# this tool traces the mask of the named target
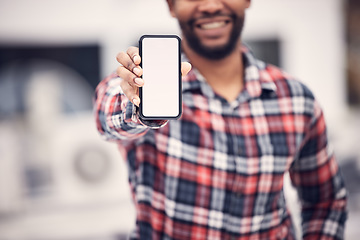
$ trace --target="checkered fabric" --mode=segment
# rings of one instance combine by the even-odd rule
[[[179,119],[163,123],[153,122],[151,126],[139,122],[134,107],[122,93],[119,84],[120,79],[113,73],[97,86],[95,97],[95,114],[98,131],[107,139],[117,142],[123,157],[128,162],[129,180],[137,212],[136,217],[136,228],[131,237],[135,239],[278,239],[294,239],[295,236],[289,212],[286,207],[283,192],[283,175],[288,171],[297,190],[302,204],[303,239],[342,239],[346,217],[346,190],[331,148],[329,147],[323,113],[321,108],[308,88],[276,67],[257,60],[246,47],[242,47],[241,53],[244,64],[244,88],[235,101],[229,102],[215,93],[198,71],[194,68],[183,80],[183,116]]]

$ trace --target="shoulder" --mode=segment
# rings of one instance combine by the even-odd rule
[[[275,86],[275,94],[271,99],[272,101],[276,101],[282,113],[292,113],[292,114],[308,116],[308,119],[316,118],[321,115],[322,109],[312,91],[302,82],[284,71],[278,67],[267,63],[261,71],[260,77],[262,84],[271,84]]]
[[[278,67],[273,65],[260,62],[260,78],[262,83],[273,83],[276,87],[276,93],[279,98],[303,97],[310,100],[315,100],[313,92],[302,82]]]

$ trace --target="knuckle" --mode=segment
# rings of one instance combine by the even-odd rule
[[[137,47],[132,47],[134,46],[130,47],[127,51],[128,56],[131,58],[132,61],[134,58],[134,56],[139,55],[139,51]]]
[[[117,54],[116,58],[119,63],[121,63],[122,60],[125,53],[123,52],[121,52]]]
[[[124,74],[125,70],[124,66],[120,66],[116,69],[118,70],[116,71],[119,77],[124,78]]]
[[[128,62],[127,65],[127,67],[131,72],[132,70],[135,66],[133,62]]]
[[[120,66],[117,68],[117,72],[118,76],[126,81],[132,81],[132,79],[136,76],[124,66]]]
[[[131,54],[136,54],[136,53],[138,49],[139,48],[137,48],[133,46],[132,46],[127,49],[127,53],[130,55]]]
[[[120,86],[123,90],[124,91],[128,92],[135,91],[134,88],[136,87],[131,83],[133,82],[124,79],[120,82]]]
[[[129,58],[129,55],[123,52],[120,52],[117,56],[117,60],[120,64],[126,68],[131,71],[135,66],[135,65],[132,60],[132,59]]]
[[[125,81],[122,81],[120,84],[120,86],[123,92],[126,96],[129,96],[131,91],[131,87],[130,89],[129,86]]]

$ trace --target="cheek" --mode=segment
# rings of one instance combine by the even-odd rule
[[[177,5],[174,10],[175,17],[180,21],[182,22],[186,22],[193,18],[193,12],[195,11],[195,7],[191,5],[194,5],[192,4],[177,4]]]
[[[237,9],[236,13],[241,16],[243,16],[245,13],[246,8],[247,10],[247,5],[244,3],[240,4],[236,5],[238,6],[234,6],[234,9]]]
[[[245,12],[245,11],[248,7],[247,1],[237,1],[229,0],[231,1],[224,0],[222,0],[226,2],[225,3],[228,9],[234,13],[238,16],[243,16]]]

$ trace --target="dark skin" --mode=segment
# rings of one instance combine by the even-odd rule
[[[234,25],[233,21],[229,16],[232,14],[243,17],[245,11],[250,5],[250,0],[182,0],[167,0],[170,13],[174,18],[177,18],[180,23],[184,23],[182,27],[183,34],[187,31],[197,37],[203,46],[210,49],[225,45],[230,39],[231,30]],[[200,72],[215,92],[230,102],[236,99],[238,95],[243,88],[243,71],[241,54],[239,50],[241,43],[240,38],[232,51],[226,56],[220,59],[210,59],[193,50],[189,45],[186,38],[182,37],[182,48],[190,61]],[[120,85],[124,93],[134,104],[138,106],[140,102],[137,89],[145,84],[141,78],[142,72],[140,65],[141,60],[138,48],[134,47],[130,47],[126,52],[120,52],[117,56],[117,60],[120,64],[116,72],[122,80]],[[185,76],[191,69],[191,65],[184,61],[181,66],[182,76]],[[188,27],[187,22],[194,18],[193,24]]]

